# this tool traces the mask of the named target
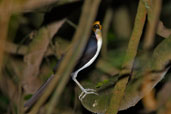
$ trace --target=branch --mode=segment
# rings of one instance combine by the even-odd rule
[[[160,21],[159,22],[157,29],[157,34],[161,36],[161,37],[168,38],[171,34],[171,29],[166,28],[163,23],[164,22]]]
[[[55,75],[54,78],[51,83],[47,87],[44,94],[41,96],[39,100],[35,105],[31,111],[30,114],[37,114],[38,111],[40,107],[45,101],[47,98],[52,92],[56,86],[57,86],[56,90],[52,99],[51,100],[49,105],[50,105],[47,113],[51,113],[56,103],[58,103],[59,99],[60,96],[66,84],[70,77],[70,74],[74,66],[81,55],[81,53],[83,50],[85,46],[88,39],[88,37],[90,33],[90,29],[92,25],[94,19],[96,15],[97,9],[100,2],[100,0],[85,0],[83,8],[82,13],[78,27],[76,32],[74,35],[72,43],[72,47],[71,49],[66,55],[60,66],[58,71]],[[58,87],[57,85],[58,83]]]
[[[64,3],[76,2],[80,0],[64,1],[66,2],[64,2],[60,0],[27,0],[20,2],[21,1],[17,1],[13,2],[13,6],[12,9],[13,13],[20,12],[20,13],[27,12],[31,12],[36,9],[46,6],[53,4],[58,4],[56,3],[60,4],[61,1],[64,5]]]
[[[20,46],[20,47],[18,50],[19,45],[15,44],[11,42],[6,42],[6,46],[5,51],[6,52],[10,54],[14,54],[25,55],[26,54],[28,50],[27,46],[22,45],[24,46]]]
[[[154,43],[155,37],[154,37],[157,30],[157,27],[159,27],[159,23],[160,15],[162,4],[162,0],[156,0],[158,1],[152,0],[154,1],[147,0],[147,1],[145,0],[145,5],[147,9],[148,20],[147,27],[145,34],[144,42],[143,47],[146,50],[148,50],[152,48]],[[156,105],[157,105],[155,100],[154,97],[154,91],[152,91],[152,92],[145,96],[142,101],[143,101],[144,107],[145,105],[146,110],[151,111],[155,110],[156,109]],[[144,80],[146,81],[143,86],[143,88],[146,88],[146,85],[151,82],[147,81],[149,80]]]
[[[57,55],[55,56],[60,57],[62,53],[63,55],[64,51],[65,53],[69,44],[69,42],[64,39],[58,37],[57,39],[56,37],[57,41],[56,39],[54,48],[49,46],[48,45],[48,49],[46,51],[44,56]],[[20,45],[14,44],[16,43],[8,42],[7,40],[6,44],[6,48],[4,49],[6,53],[10,54],[23,55],[23,56],[27,54],[29,48],[27,47],[29,46]]]
[[[132,34],[128,45],[128,49],[126,55],[123,66],[124,69],[120,72],[120,76],[125,75],[127,75],[126,76],[120,79],[116,84],[113,91],[113,95],[111,99],[110,104],[106,112],[106,114],[116,114],[118,112],[122,98],[123,98],[125,90],[129,77],[129,75],[131,75],[133,64],[137,51],[138,46],[143,29],[146,17],[146,9],[143,3],[142,4],[142,0],[140,0],[139,3],[136,17]]]
[[[14,13],[19,12],[28,12],[33,10],[34,9],[42,7],[47,5],[52,4],[58,1],[59,0],[26,0],[22,2],[21,1],[17,1],[13,2],[13,8],[12,6],[13,10],[12,10]]]
[[[4,53],[5,43],[7,35],[8,30],[8,26],[12,10],[11,12],[11,10],[12,2],[9,0],[4,0],[0,2],[0,36],[1,34],[0,39],[0,74],[1,72],[1,70],[3,58]],[[1,79],[1,74],[0,76]]]
[[[153,1],[149,0],[145,0],[144,3],[145,1],[145,5],[147,10],[148,18],[147,28],[145,33],[144,44],[143,48],[148,50],[149,49],[153,46],[154,41],[154,37],[157,29],[156,29],[158,26],[159,18],[162,4],[162,0],[156,0],[158,1],[154,0]]]

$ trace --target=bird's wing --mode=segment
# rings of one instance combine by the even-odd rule
[[[97,50],[97,41],[95,37],[96,36],[90,36],[94,38],[90,38],[84,50],[82,55],[77,63],[75,69],[74,67],[74,71],[75,71],[85,65],[95,54]]]

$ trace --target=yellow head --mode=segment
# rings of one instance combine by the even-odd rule
[[[100,24],[100,21],[95,21],[93,25],[93,28],[92,28],[95,33],[96,29],[100,29],[101,31],[102,27]]]

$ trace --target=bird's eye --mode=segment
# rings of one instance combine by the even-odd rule
[[[95,29],[100,29],[100,26],[97,24],[96,24],[92,27]]]

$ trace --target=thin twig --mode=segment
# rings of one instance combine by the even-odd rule
[[[72,26],[73,28],[77,29],[77,25],[72,22],[71,20],[67,19],[66,18],[66,22]]]

